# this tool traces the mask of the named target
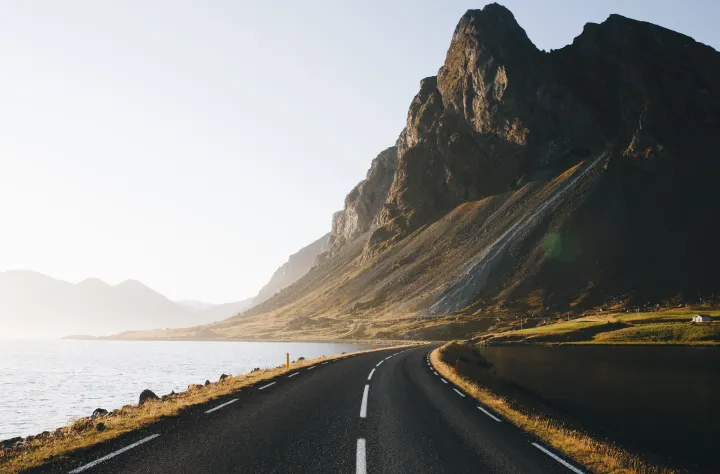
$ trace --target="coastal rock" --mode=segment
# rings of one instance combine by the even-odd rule
[[[104,416],[108,414],[108,411],[104,409],[100,408],[98,408],[94,410],[91,416],[92,418],[96,418],[102,416]]]
[[[208,380],[206,380],[204,384],[205,386],[209,386],[210,385],[210,381]]]
[[[15,437],[13,438],[8,439],[1,441],[0,442],[0,447],[4,448],[13,446],[17,443],[21,441],[22,441],[23,437]]]
[[[229,375],[222,373],[219,379],[220,383],[221,382],[230,377],[229,376]]]
[[[157,400],[159,397],[152,391],[148,389],[144,389],[141,393],[139,397],[139,404],[141,404],[148,400]]]

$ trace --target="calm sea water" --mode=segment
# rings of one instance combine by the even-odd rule
[[[46,341],[0,340],[0,440],[17,436],[24,436],[63,426],[75,417],[90,415],[95,408],[115,409],[127,404],[136,404],[141,391],[148,388],[159,395],[186,389],[190,383],[203,383],[207,379],[215,382],[222,373],[237,375],[248,372],[255,367],[269,367],[284,364],[286,351],[290,353],[291,359],[315,357],[359,350],[369,347],[355,344],[222,342],[155,342],[54,340]]]
[[[492,346],[481,349],[482,354],[493,364],[492,371],[499,376],[510,380],[595,429],[628,447],[669,459],[690,463],[690,472],[707,472],[720,473],[720,461],[715,448],[720,438],[720,347],[642,346],[567,346],[553,347],[531,346]]]

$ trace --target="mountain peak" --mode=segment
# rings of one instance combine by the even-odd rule
[[[112,286],[100,279],[94,277],[90,277],[85,279],[78,283],[78,286],[94,287],[101,288],[111,287]]]
[[[156,292],[144,284],[137,280],[132,279],[128,279],[116,285],[116,288],[121,289],[135,290],[150,291],[156,294]]]

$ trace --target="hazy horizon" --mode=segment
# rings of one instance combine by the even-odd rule
[[[443,62],[455,26],[466,9],[483,7],[487,2],[403,2],[392,3],[256,2],[181,2],[159,1],[109,4],[88,1],[7,3],[0,7],[0,54],[5,66],[0,79],[0,198],[5,204],[0,215],[0,270],[30,270],[75,283],[93,276],[113,285],[135,279],[173,300],[196,300],[219,304],[252,297],[289,255],[330,231],[332,213],[341,209],[346,194],[363,178],[371,160],[383,149],[392,145],[404,126],[407,110],[423,77],[434,75]],[[558,49],[572,42],[587,21],[601,22],[612,12],[671,28],[718,49],[720,38],[715,26],[720,7],[716,2],[575,2],[569,7],[559,0],[539,3],[522,0],[504,2],[540,49]]]

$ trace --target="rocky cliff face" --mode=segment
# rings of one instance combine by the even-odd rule
[[[320,256],[317,263],[319,263],[351,241],[368,231],[377,226],[378,214],[386,199],[397,167],[398,148],[394,146],[381,152],[372,162],[365,179],[358,183],[346,197],[343,210],[338,212],[333,215],[331,231],[328,246],[328,251]]]
[[[275,271],[268,283],[259,291],[257,296],[252,301],[252,305],[258,305],[270,298],[283,289],[292,284],[307,273],[311,268],[313,263],[318,255],[326,251],[330,235],[331,234],[327,234],[291,255],[285,263]]]
[[[507,9],[494,3],[480,10],[469,10],[458,23],[445,62],[437,77],[425,78],[411,105],[406,126],[398,145],[398,169],[370,244],[398,238],[444,214],[459,203],[505,192],[532,179],[558,171],[610,146],[618,155],[643,167],[687,143],[688,130],[716,124],[718,109],[718,54],[712,49],[664,28],[614,15],[601,25],[589,24],[571,46],[549,53],[538,51]]]

